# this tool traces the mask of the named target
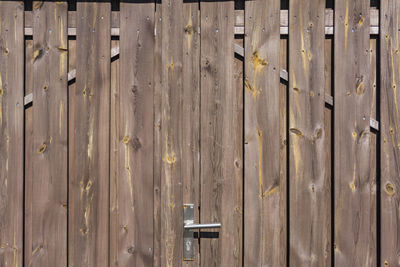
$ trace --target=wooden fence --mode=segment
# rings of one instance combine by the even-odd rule
[[[383,0],[377,5],[368,0],[302,1],[259,0],[237,1],[126,0],[120,2],[0,1],[0,266],[94,266],[354,266],[400,266],[400,119],[397,88],[400,83],[400,3],[396,0]],[[195,204],[195,223],[222,222],[222,228],[198,232],[193,260],[183,261],[183,206],[186,202]]]

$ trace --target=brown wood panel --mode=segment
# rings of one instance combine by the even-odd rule
[[[239,252],[237,261],[240,265],[243,261],[243,200],[244,194],[243,190],[244,186],[243,180],[244,156],[243,142],[244,112],[244,62],[243,58],[236,56],[234,57],[233,76],[234,87],[236,91],[236,100],[234,103],[234,113],[235,119],[233,128],[236,133],[234,136],[235,148],[234,153],[236,169],[234,169],[235,183],[234,185],[235,189],[235,201],[237,205],[235,208],[235,217],[236,222],[235,235],[240,241],[237,247],[237,251]],[[244,47],[244,41],[243,37],[235,35],[234,43]]]
[[[119,232],[120,230],[118,216],[118,187],[119,157],[119,145],[120,141],[118,137],[119,135],[119,129],[120,121],[119,117],[120,109],[119,111],[120,85],[119,87],[120,81],[119,77],[120,69],[120,63],[119,56],[118,56],[111,60],[111,98],[110,105],[111,109],[110,118],[110,249],[110,265],[112,266],[118,262],[118,251],[119,247],[117,246],[119,237]],[[119,46],[119,40],[112,40],[111,44],[112,50]]]
[[[70,94],[70,103],[69,116],[70,120],[69,137],[69,172],[70,176],[69,189],[69,265],[102,266],[108,266],[109,238],[109,142],[110,108],[110,25],[111,7],[109,3],[78,2],[77,7],[78,16],[77,27],[77,46],[76,63],[77,71],[75,91]]]
[[[198,2],[188,1],[184,1],[183,6],[183,25],[184,29],[183,42],[183,47],[182,89],[182,156],[183,160],[181,166],[182,170],[183,192],[183,203],[190,203],[195,205],[194,218],[195,222],[199,222],[199,210],[200,184],[200,37],[199,33],[200,21],[200,11],[198,8]],[[185,266],[199,266],[200,260],[198,242],[194,242],[195,256],[194,260],[185,262]]]
[[[288,100],[287,95],[288,87],[288,83],[281,80],[279,92],[279,104],[280,108],[279,117],[279,123],[280,135],[279,139],[280,147],[280,193],[282,200],[287,204],[287,181],[288,183],[287,174],[288,170],[287,157],[287,139],[288,135],[287,130],[287,102]],[[282,239],[280,241],[283,248],[281,251],[281,256],[280,266],[287,266],[287,206],[281,208],[279,216],[282,218],[280,228],[281,226],[282,232],[280,238]],[[288,65],[288,57],[287,53],[288,43],[288,39],[283,37],[280,41],[280,45],[279,62],[280,69],[287,69]]]
[[[67,145],[67,23],[67,2],[42,2],[34,1],[34,5],[33,66],[33,100],[35,104],[33,108],[33,145],[31,154],[33,167],[31,204],[32,208],[32,242],[31,246],[32,256],[29,260],[30,266],[67,266]]]
[[[398,107],[399,97],[397,94],[397,86],[400,86],[400,72],[399,41],[400,34],[398,30],[400,27],[399,15],[400,11],[400,2],[392,0],[381,1],[380,12],[380,24],[381,28],[380,43],[380,81],[381,85],[380,94],[380,122],[381,138],[380,142],[381,156],[381,189],[379,193],[381,197],[381,262],[377,263],[383,266],[397,266],[400,259],[399,255],[400,247],[399,239],[400,235],[400,223],[399,218],[400,214],[399,205],[400,197],[399,193],[400,187],[400,179],[399,175],[400,169],[400,116]]]
[[[241,169],[240,149],[242,145],[240,129],[241,112],[237,112],[238,93],[234,85],[233,74],[233,58],[234,54],[233,43],[234,1],[205,1],[200,3],[201,17],[201,132],[201,202],[200,219],[201,223],[221,222],[222,226],[217,237],[214,231],[209,231],[214,238],[202,238],[200,246],[201,266],[241,266],[241,228],[242,220],[241,207],[242,203],[241,192],[241,185],[242,177],[235,169]]]
[[[161,110],[161,155],[162,159],[161,172],[161,266],[181,266],[183,258],[183,214],[182,161],[182,117],[182,102],[183,88],[182,84],[183,46],[183,5],[182,1],[176,1],[168,0],[162,2],[162,54],[161,69],[162,73]]]
[[[376,213],[372,204],[374,196],[372,193],[370,159],[371,150],[369,121],[371,113],[370,52],[369,27],[370,22],[369,1],[362,0],[358,1],[336,0],[335,4],[334,67],[335,87],[334,128],[334,160],[335,186],[334,191],[335,209],[334,230],[335,266],[374,266],[377,258],[371,252],[371,247],[375,247],[375,240],[376,231],[373,218]]]
[[[18,1],[2,1],[0,4],[0,267],[17,266],[22,264],[23,239],[23,180],[24,158],[24,146],[23,142],[24,132],[24,111],[23,107],[24,85],[24,60],[23,3]]]
[[[246,1],[245,55],[245,151],[244,218],[244,266],[263,266],[267,264],[278,266],[283,265],[286,248],[282,243],[286,242],[284,236],[286,231],[284,222],[287,216],[281,211],[286,209],[286,199],[281,195],[286,193],[281,186],[287,184],[280,181],[287,178],[280,176],[280,161],[275,159],[280,158],[280,145],[278,141],[280,133],[280,66],[279,62],[280,56],[280,29],[279,25],[280,19],[280,0],[263,1],[263,0]]]
[[[332,264],[332,218],[333,214],[332,207],[332,196],[333,192],[332,185],[333,145],[332,147],[333,137],[332,131],[333,123],[333,107],[329,105],[325,105],[324,113],[325,141],[324,147],[325,153],[325,171],[326,193],[326,197],[329,201],[329,205],[326,208],[330,215],[330,220],[324,222],[327,224],[324,226],[328,233],[327,239],[325,243],[325,262]],[[324,54],[324,61],[325,71],[324,75],[325,85],[325,94],[332,95],[333,87],[332,89],[333,71],[333,38],[325,39]]]
[[[155,32],[154,55],[154,80],[153,84],[154,88],[154,101],[153,99],[154,111],[153,146],[153,189],[154,202],[153,211],[153,225],[154,229],[153,236],[153,245],[154,249],[153,254],[153,267],[161,267],[161,189],[162,153],[161,117],[162,89],[162,75],[163,71],[162,60],[162,19],[161,21],[162,6],[161,1],[157,1],[155,11]]]
[[[24,229],[25,233],[24,238],[24,254],[23,256],[27,266],[30,266],[29,263],[32,256],[32,213],[33,215],[32,203],[33,163],[32,157],[33,149],[33,109],[31,105],[25,108],[24,118],[25,120],[25,131],[24,165],[25,199],[24,222]],[[33,83],[33,40],[25,40],[25,95],[32,93]]]
[[[121,3],[120,26],[120,81],[119,104],[118,163],[118,173],[116,178],[117,210],[117,217],[118,223],[113,226],[119,229],[113,232],[118,234],[117,243],[110,245],[118,247],[118,255],[116,260],[111,263],[115,266],[151,266],[153,259],[153,131],[153,72],[154,30],[154,2],[144,1],[143,3],[127,2]]]
[[[289,204],[290,216],[289,220],[290,254],[289,264],[295,266],[326,266],[330,264],[327,250],[330,246],[330,181],[325,178],[325,153],[324,96],[325,92],[324,87],[324,18],[325,1],[315,0],[302,3],[295,1],[290,1],[289,36],[289,127]]]
[[[371,131],[370,140],[370,156],[369,163],[370,175],[369,179],[371,191],[370,192],[371,195],[370,200],[370,220],[371,224],[370,228],[375,230],[370,232],[370,237],[372,241],[368,252],[372,259],[371,264],[372,266],[376,265],[377,259],[378,246],[377,239],[377,220],[378,216],[377,207],[377,179],[378,159],[377,155],[378,151],[378,147],[377,145],[379,141],[378,136],[378,131],[374,130],[370,127]],[[377,94],[376,85],[377,73],[379,70],[377,63],[377,42],[378,38],[374,37],[370,39],[370,53],[369,57],[370,65],[370,85],[371,91],[370,96],[371,118],[377,118]]]

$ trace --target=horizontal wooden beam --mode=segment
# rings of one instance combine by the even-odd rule
[[[332,9],[325,9],[325,35],[332,35],[334,32],[334,13]],[[371,8],[370,21],[370,34],[379,34],[379,10],[375,8]],[[244,10],[235,10],[235,25],[234,34],[244,34]],[[68,11],[68,36],[76,36],[76,11]],[[111,36],[119,36],[119,12],[113,10],[111,18]],[[280,32],[283,36],[288,34],[288,10],[281,10],[280,19]],[[25,35],[29,36],[33,35],[32,23],[33,19],[33,15],[32,11],[25,11]]]

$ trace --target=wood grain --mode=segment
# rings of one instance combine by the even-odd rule
[[[0,266],[8,267],[21,265],[23,257],[22,253],[23,249],[23,180],[24,158],[24,146],[23,142],[24,130],[24,111],[23,107],[24,87],[24,62],[23,3],[18,1],[2,1],[0,4]]]
[[[233,39],[234,5],[233,1],[222,1],[218,2],[200,2],[201,18],[201,132],[201,202],[200,219],[201,223],[218,222],[222,223],[218,238],[201,238],[201,266],[241,266],[241,238],[240,231],[242,222],[241,205],[241,194],[237,185],[241,183],[242,176],[237,174],[236,169],[241,169],[241,160],[238,156],[242,142],[238,143],[239,131],[237,104],[238,94],[233,82]]]
[[[370,153],[371,148],[370,139],[370,128],[369,123],[371,112],[370,53],[369,28],[370,20],[369,1],[359,1],[335,0],[335,28],[334,43],[335,59],[334,74],[335,79],[334,134],[335,145],[334,150],[334,162],[335,184],[334,192],[335,206],[334,232],[335,266],[373,266],[377,260],[370,252],[376,241],[374,237],[376,232],[373,221],[375,211],[371,205],[373,196],[371,182]]]
[[[329,265],[327,249],[330,243],[330,196],[329,192],[330,182],[325,179],[325,160],[324,93],[324,62],[324,15],[325,1],[316,0],[305,3],[290,1],[289,36],[289,49],[290,53],[289,78],[289,158],[290,172],[289,176],[290,242],[290,253],[289,264],[295,266],[304,266],[309,265],[314,266]]]
[[[182,142],[182,164],[183,196],[183,203],[189,203],[194,204],[194,218],[195,222],[199,222],[200,189],[200,36],[199,32],[200,22],[200,11],[198,8],[198,2],[187,1],[183,3],[183,24],[184,30],[182,50],[183,54],[182,83]],[[199,266],[200,262],[199,247],[199,242],[194,242],[195,256],[194,260],[185,262],[184,266]]]
[[[183,18],[182,20],[183,5],[182,1],[167,0],[162,2],[162,74],[161,131],[161,155],[162,159],[161,172],[161,266],[173,267],[182,265],[183,255],[183,192],[182,184],[183,180],[182,173],[182,131],[182,102],[183,88],[182,84],[183,46]]]
[[[244,229],[244,266],[263,266],[267,264],[278,266],[283,262],[283,251],[287,249],[281,244],[286,241],[282,238],[285,231],[285,217],[281,217],[281,212],[286,206],[286,199],[282,196],[280,170],[280,161],[275,159],[280,157],[280,145],[278,141],[280,130],[280,107],[279,103],[280,89],[279,63],[280,49],[279,17],[280,11],[280,2],[276,0],[268,1],[246,1],[245,56],[245,86],[246,90],[245,97],[245,156]]]
[[[162,58],[162,6],[161,1],[157,1],[155,9],[155,26],[154,59],[154,80],[153,84],[154,88],[153,105],[154,118],[153,133],[153,193],[154,200],[153,215],[153,224],[154,228],[153,237],[153,244],[154,248],[153,255],[153,267],[161,267],[161,188],[162,154],[162,144],[161,121],[162,115],[161,111],[162,97],[162,81],[163,83],[162,75],[163,71]]]
[[[380,81],[381,85],[380,98],[380,102],[381,112],[380,117],[381,139],[381,190],[379,193],[381,197],[381,260],[380,265],[397,266],[400,259],[399,253],[400,249],[399,239],[400,231],[400,223],[399,218],[400,214],[399,207],[400,196],[398,192],[400,189],[400,179],[399,175],[400,169],[400,151],[398,145],[400,141],[400,115],[398,109],[399,96],[397,94],[397,86],[400,86],[400,73],[399,40],[400,34],[398,30],[400,27],[399,20],[400,2],[391,0],[381,1],[381,13],[380,23],[381,27],[380,46]]]
[[[35,1],[33,4],[34,8],[33,63],[33,100],[35,104],[33,108],[33,145],[32,158],[33,162],[32,205],[32,256],[29,262],[30,266],[67,266],[67,260],[67,145],[67,109],[68,105],[67,96],[67,12],[68,2],[43,2]]]
[[[112,266],[118,262],[118,245],[120,226],[118,218],[118,188],[119,166],[119,144],[120,146],[119,133],[120,117],[119,115],[120,111],[119,106],[120,100],[120,61],[119,56],[111,60],[111,98],[110,105],[111,109],[110,118],[110,249],[110,265]],[[112,49],[118,47],[119,50],[119,40],[112,40],[111,45]]]
[[[279,160],[280,162],[280,193],[281,201],[286,204],[281,207],[279,215],[281,219],[280,226],[282,232],[281,233],[280,240],[282,248],[280,252],[280,266],[287,266],[287,251],[288,240],[287,235],[288,231],[287,200],[287,196],[288,192],[287,188],[288,182],[288,166],[287,161],[288,151],[287,147],[288,143],[288,133],[287,128],[288,124],[287,122],[288,86],[288,82],[281,82],[279,88],[279,104],[280,108],[279,117],[279,124],[280,134],[279,138],[280,150],[279,154],[280,156]],[[282,38],[280,41],[280,48],[279,63],[280,69],[287,69],[288,65],[288,38]]]
[[[127,266],[131,265],[142,266],[151,266],[153,259],[153,132],[153,86],[154,16],[154,2],[146,1],[142,3],[127,2],[121,3],[120,56],[120,62],[119,133],[118,139],[119,143],[118,175],[117,179],[118,217],[118,244],[118,259],[114,262],[115,266]]]
[[[333,202],[332,201],[333,188],[332,187],[333,165],[333,133],[332,129],[333,125],[333,107],[325,103],[324,114],[324,123],[325,131],[324,129],[325,139],[324,149],[325,157],[325,165],[326,201],[329,202],[329,206],[326,206],[327,212],[330,215],[329,220],[325,221],[324,229],[328,232],[324,243],[325,247],[325,258],[324,262],[326,262],[332,265],[332,228],[332,219],[334,215],[332,207]],[[333,89],[333,85],[332,81],[334,77],[333,76],[333,38],[325,38],[324,55],[324,69],[325,95],[332,95]]]
[[[24,261],[28,267],[32,256],[32,217],[33,213],[32,204],[32,199],[33,191],[32,193],[33,173],[33,156],[32,158],[33,150],[33,106],[26,106],[24,115],[25,123],[25,128],[24,135],[25,133],[24,162],[24,169],[25,173],[24,178],[25,185],[25,190],[24,229],[25,233],[24,240]],[[33,83],[33,39],[29,40],[25,40],[25,94],[32,93]]]
[[[77,71],[75,91],[70,94],[69,169],[70,178],[69,185],[69,265],[102,266],[108,266],[109,240],[109,155],[110,89],[110,24],[111,7],[109,3],[78,2],[77,7],[78,16],[77,27],[77,53],[76,57]]]

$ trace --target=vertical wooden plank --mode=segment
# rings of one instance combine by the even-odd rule
[[[109,150],[110,98],[110,24],[111,11],[109,3],[78,2],[77,7],[77,50],[76,63],[77,67],[76,88],[70,98],[70,136],[69,171],[70,175],[69,192],[70,207],[69,212],[69,265],[74,266],[80,265],[91,266],[108,266],[109,242]]]
[[[372,265],[376,265],[377,259],[378,246],[377,239],[377,194],[376,190],[377,186],[377,175],[378,161],[377,157],[378,149],[377,142],[378,144],[378,131],[372,130],[370,136],[370,155],[369,162],[370,174],[369,181],[371,190],[370,193],[370,222],[371,224],[370,229],[375,229],[369,233],[372,241],[369,247],[369,254],[372,259]],[[378,67],[377,62],[377,42],[378,38],[372,36],[369,43],[370,45],[369,55],[370,67],[370,85],[371,91],[370,96],[371,118],[377,118],[377,96],[376,83]]]
[[[31,106],[26,107],[24,116],[25,122],[25,132],[24,165],[25,199],[24,222],[24,232],[25,230],[24,239],[24,261],[28,267],[29,263],[32,256],[32,217],[33,213],[32,204],[33,162],[32,156],[33,152],[33,107]],[[25,95],[32,93],[33,83],[33,40],[25,40]]]
[[[333,149],[332,145],[333,139],[332,129],[333,119],[333,106],[325,105],[324,113],[325,141],[324,147],[325,159],[325,181],[327,189],[325,197],[329,200],[329,204],[326,208],[330,216],[326,222],[325,228],[327,232],[327,239],[325,243],[325,252],[326,262],[332,265],[332,215],[333,217],[332,210],[332,196],[333,192],[332,187]],[[325,38],[324,55],[324,59],[325,71],[324,76],[325,84],[324,89],[325,94],[332,95],[333,90],[332,86],[333,72],[333,38]]]
[[[119,128],[120,122],[119,115],[120,81],[119,77],[120,69],[119,56],[118,56],[111,60],[111,99],[110,104],[111,108],[110,121],[110,265],[113,266],[117,263],[118,257],[118,243],[120,227],[119,228],[118,211],[118,190],[119,156]],[[119,46],[119,40],[112,40],[111,44],[112,50]]]
[[[236,221],[234,230],[235,236],[235,240],[239,240],[235,252],[237,257],[236,262],[242,265],[243,259],[243,248],[244,244],[243,239],[243,202],[244,188],[243,177],[244,159],[243,157],[244,153],[243,144],[244,136],[243,132],[244,122],[244,96],[243,92],[244,88],[244,60],[236,55],[234,56],[233,75],[234,88],[236,96],[237,96],[233,105],[234,113],[234,118],[233,128],[235,132],[234,139],[234,155],[236,168],[234,170],[234,198],[236,203],[234,217]],[[234,42],[244,48],[244,38],[241,36],[235,35]]]
[[[315,0],[304,3],[297,1],[290,1],[289,38],[290,63],[289,68],[289,158],[290,172],[289,176],[290,238],[290,254],[289,264],[294,266],[313,265],[311,266],[329,265],[326,249],[330,246],[330,181],[325,180],[325,138],[324,115],[324,50],[325,35],[324,28],[325,1]]]
[[[370,247],[375,245],[374,232],[376,234],[371,215],[376,213],[371,206],[372,191],[370,175],[370,130],[369,123],[371,110],[370,99],[371,93],[369,71],[370,61],[369,24],[370,26],[369,1],[363,0],[358,1],[336,0],[335,3],[334,62],[335,92],[334,125],[335,129],[334,136],[335,143],[334,158],[335,187],[334,191],[335,207],[334,232],[335,266],[373,266],[377,260],[370,252]]]
[[[233,71],[234,5],[233,1],[205,1],[200,3],[201,13],[201,143],[201,204],[200,219],[201,223],[216,222],[221,222],[223,227],[219,230],[219,237],[214,233],[209,234],[215,238],[201,238],[201,266],[241,266],[240,247],[241,238],[240,231],[242,222],[241,209],[241,195],[235,191],[243,189],[236,186],[243,177],[236,174],[235,170],[241,168],[241,160],[238,156],[239,147],[243,142],[237,143],[239,132],[237,121],[237,92],[233,82]]]
[[[33,59],[33,147],[32,158],[33,162],[32,201],[32,248],[32,256],[29,262],[30,266],[67,266],[67,103],[67,7],[67,2],[43,2],[35,1],[33,4],[34,8],[33,35],[34,48]]]
[[[161,0],[156,1],[155,20],[155,32],[154,55],[154,94],[153,98],[154,110],[153,146],[153,189],[154,202],[153,213],[153,224],[154,228],[153,237],[153,245],[154,249],[153,254],[153,267],[161,267],[161,189],[162,153],[161,119],[162,87],[162,75],[163,71],[162,58],[162,7]]]
[[[183,192],[183,203],[190,203],[195,205],[194,218],[195,222],[199,222],[199,210],[200,184],[200,37],[199,33],[200,21],[200,13],[197,1],[184,1],[183,6],[183,23],[184,31],[182,49],[183,47],[182,90],[182,107],[183,111],[182,116],[182,158],[184,159],[181,166],[182,170]],[[194,242],[195,256],[194,260],[185,262],[185,266],[199,266],[200,260],[198,242]]]
[[[279,105],[280,109],[279,114],[279,123],[280,135],[279,139],[280,147],[280,159],[280,197],[282,202],[282,206],[280,210],[279,216],[281,217],[280,226],[282,232],[280,236],[281,240],[281,246],[282,246],[279,264],[281,266],[287,266],[287,197],[287,183],[288,181],[287,176],[288,172],[287,155],[287,147],[288,143],[287,139],[288,135],[287,128],[287,107],[288,99],[287,95],[288,89],[288,83],[281,80],[279,92]],[[279,69],[287,69],[288,65],[288,38],[281,38],[280,41],[279,65]]]
[[[154,1],[144,1],[140,3],[133,1],[121,2],[120,27],[120,71],[119,124],[118,149],[119,149],[117,186],[118,212],[118,244],[111,244],[118,247],[118,255],[117,260],[112,266],[151,266],[153,261],[153,131],[153,72],[154,30]]]
[[[24,6],[22,2],[16,1],[2,1],[0,4],[0,167],[0,265],[5,267],[12,266],[17,266],[22,264],[23,239],[23,167],[24,149],[23,145],[24,127],[24,107],[23,102],[24,86],[24,48],[23,15]]]
[[[280,53],[280,0],[263,1],[264,0],[246,1],[245,17],[245,85],[246,89],[245,98],[245,174],[244,195],[245,199],[244,214],[244,266],[263,266],[267,264],[278,266],[283,263],[282,253],[286,248],[281,244],[285,241],[282,235],[285,234],[284,221],[287,217],[281,217],[281,210],[286,208],[286,199],[282,197],[280,170],[280,161],[276,160],[280,155],[279,133],[280,105],[279,107],[280,85],[279,59]]]
[[[397,91],[397,86],[400,86],[400,75],[399,34],[400,23],[399,19],[400,5],[399,1],[389,0],[382,0],[380,6],[380,60],[381,64],[380,71],[381,82],[380,97],[380,120],[381,140],[380,144],[381,154],[381,190],[379,193],[381,197],[381,227],[380,231],[381,235],[381,260],[380,265],[393,266],[397,265],[400,260],[399,252],[400,248],[399,238],[400,234],[400,212],[399,207],[400,197],[399,193],[400,187],[400,179],[399,175],[400,169],[400,150],[399,146],[400,140],[400,117],[398,103],[400,101]]]
[[[183,258],[183,217],[182,172],[182,98],[183,90],[182,86],[183,42],[183,23],[182,19],[183,5],[182,1],[167,0],[162,2],[162,84],[161,123],[162,127],[161,132],[162,155],[161,190],[161,266],[181,266]]]

